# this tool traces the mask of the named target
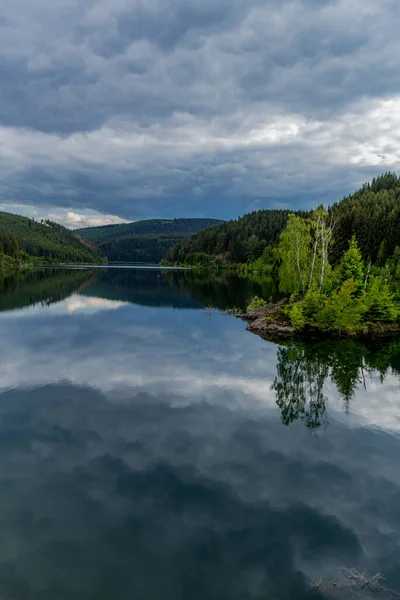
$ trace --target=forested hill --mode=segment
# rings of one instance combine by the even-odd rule
[[[72,263],[96,263],[105,261],[98,249],[75,233],[60,225],[50,221],[38,222],[23,216],[0,212],[0,263],[10,261],[15,262]]]
[[[400,247],[400,178],[392,173],[387,173],[365,184],[359,190],[330,207],[329,211],[334,227],[333,235],[334,241],[331,247],[331,258],[333,266],[338,263],[343,253],[348,247],[348,240],[355,234],[364,259],[378,265],[384,265],[387,259],[393,256],[396,247]],[[235,221],[226,222],[196,235],[172,248],[167,253],[165,262],[169,264],[201,264],[206,266],[214,262],[247,263],[261,259],[267,262],[273,262],[272,249],[284,227],[290,212],[307,217],[310,213],[282,210],[261,210],[246,215]]]
[[[289,214],[294,211],[284,210],[260,210],[245,215],[237,220],[228,221],[206,230],[182,242],[169,250],[166,256],[166,262],[173,264],[202,264],[207,265],[207,256],[217,256],[226,262],[237,263],[242,263],[255,260],[261,256],[266,248],[274,244],[285,226]],[[298,212],[298,214],[307,214]]]
[[[364,259],[380,266],[384,265],[387,259],[391,258],[395,251],[396,247],[400,247],[400,179],[396,174],[388,172],[363,185],[361,189],[332,206],[330,210],[333,216],[334,230],[334,243],[332,247],[332,264],[337,263],[343,253],[348,247],[348,241],[354,233],[356,237]]]
[[[157,263],[164,257],[168,249],[195,233],[223,222],[215,219],[186,218],[170,220],[144,220],[125,224],[86,228],[76,230],[77,233],[88,241],[97,245],[110,262],[124,262]]]

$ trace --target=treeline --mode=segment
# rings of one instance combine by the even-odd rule
[[[226,263],[232,263],[236,264],[254,261],[261,257],[267,248],[275,244],[287,221],[288,216],[291,211],[285,210],[262,210],[247,214],[237,220],[228,221],[201,232],[175,246],[166,254],[165,261],[169,264],[181,264],[211,266]],[[299,211],[297,214],[306,214]],[[265,256],[267,262],[269,257]]]
[[[99,243],[98,247],[107,258],[109,262],[153,263],[156,264],[160,263],[168,250],[188,236],[188,234],[166,234],[158,235],[153,234],[149,235],[138,235],[119,238],[109,240]]]
[[[146,220],[123,224],[79,229],[75,231],[90,242],[96,244],[109,262],[160,263],[169,249],[183,240],[188,239],[191,235],[222,222],[215,219],[191,218],[180,218],[171,220],[161,219]]]
[[[37,263],[91,263],[104,262],[100,250],[75,233],[60,225],[48,220],[40,222],[22,216],[0,212],[0,264]]]
[[[382,266],[393,256],[396,247],[400,247],[400,179],[396,174],[388,172],[363,185],[361,189],[332,206],[330,210],[333,216],[334,230],[334,237],[331,256],[332,263],[337,264],[347,247],[347,240],[355,235],[364,260]]]
[[[329,258],[333,266],[339,263],[341,257],[348,246],[348,240],[355,235],[364,260],[382,266],[393,257],[397,247],[400,247],[400,180],[396,174],[388,172],[366,184],[359,190],[335,204],[328,209],[329,220],[333,226],[333,236]],[[279,236],[285,227],[289,212],[306,219],[310,216],[309,212],[278,210],[262,210],[248,214],[235,221],[229,221],[200,233],[182,242],[167,252],[165,260],[166,264],[183,264],[205,266],[223,266],[229,264],[236,264],[248,265],[251,270],[270,272],[274,262],[274,252]]]

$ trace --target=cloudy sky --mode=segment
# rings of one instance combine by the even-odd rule
[[[258,208],[304,206],[333,202],[384,170],[397,170],[400,163],[400,38],[398,31],[400,4],[397,0],[56,0],[0,0],[0,209],[37,217],[48,216],[72,227],[145,218],[195,216],[230,218]]]

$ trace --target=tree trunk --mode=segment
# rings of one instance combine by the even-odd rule
[[[325,223],[326,222],[322,221],[321,228],[321,258],[322,262],[321,267],[320,285],[320,289],[321,291],[323,285],[325,274],[326,252],[326,246],[325,227]]]
[[[318,245],[319,235],[320,217],[318,216],[316,224],[315,239],[314,243],[313,256],[310,273],[309,284],[309,288],[310,290],[312,284],[313,276],[315,265],[317,250]]]

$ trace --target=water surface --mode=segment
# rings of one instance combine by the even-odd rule
[[[313,344],[293,343],[277,346],[246,332],[244,323],[218,309],[244,305],[251,295],[276,296],[273,280],[247,282],[225,275],[213,280],[198,273],[135,269],[46,269],[0,279],[0,530],[0,597],[10,599],[110,599],[182,600],[319,597],[324,592],[312,593],[308,582],[322,577],[324,581],[340,580],[340,566],[385,573],[387,587],[400,588],[400,409],[399,405],[400,343],[395,340],[368,346],[352,341]]]

